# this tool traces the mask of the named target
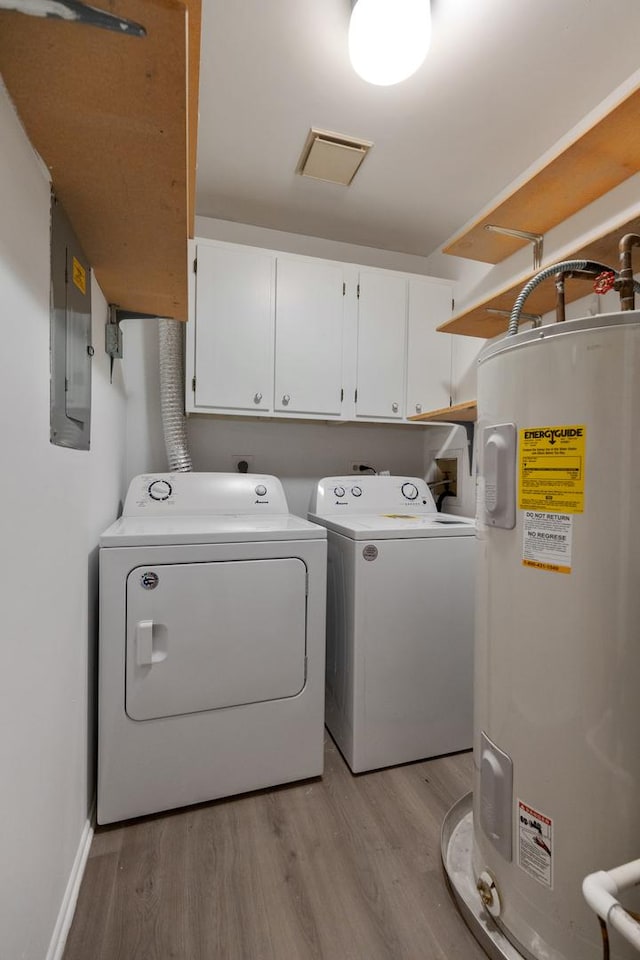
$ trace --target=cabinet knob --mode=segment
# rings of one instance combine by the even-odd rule
[[[289,404],[291,398],[289,394],[285,394],[282,398],[282,404],[286,406],[287,405]]]
[[[255,393],[255,394],[253,399],[255,404],[259,404],[261,402],[262,398],[262,393],[259,392]]]
[[[393,402],[392,405],[392,411],[395,412],[393,413],[398,412],[399,406],[400,405],[396,402]]]
[[[422,405],[421,403],[417,403],[415,406],[415,408],[417,413],[421,413],[422,411]]]

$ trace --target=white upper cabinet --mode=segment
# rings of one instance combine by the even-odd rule
[[[283,413],[295,413],[326,417],[339,417],[342,409],[342,366],[344,315],[344,269],[342,264],[318,260],[278,256],[276,283],[275,374],[274,410]]]
[[[197,240],[195,245],[197,270],[192,276],[187,344],[186,410],[192,412],[246,416],[396,422],[449,405],[451,395],[451,338],[434,329],[451,315],[452,285],[444,280],[211,240]]]
[[[358,318],[357,325],[357,385],[356,416],[369,418],[402,419],[404,415],[404,385],[406,346],[407,295],[408,279],[403,275],[381,270],[361,270],[359,276]]]
[[[427,279],[409,278],[408,334],[406,416],[410,417],[449,406],[451,401],[452,336],[436,332],[436,327],[450,318],[452,310],[452,288],[450,284]]]
[[[198,243],[195,306],[195,407],[232,412],[269,412],[272,408],[275,256],[266,252],[242,246],[232,248]]]

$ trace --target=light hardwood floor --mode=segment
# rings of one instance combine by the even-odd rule
[[[439,851],[440,826],[447,808],[471,787],[471,754],[462,754],[356,776],[351,774],[333,742],[327,736],[324,778],[167,813],[96,831],[63,960],[487,960],[460,918],[445,886]]]

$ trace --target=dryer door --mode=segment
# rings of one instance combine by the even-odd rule
[[[126,712],[133,720],[145,720],[296,696],[304,687],[306,676],[306,565],[298,558],[273,559],[141,566],[130,571],[127,580]]]

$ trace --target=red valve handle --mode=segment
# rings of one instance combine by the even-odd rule
[[[615,272],[607,270],[599,274],[595,279],[593,288],[595,293],[601,295],[605,294],[614,288],[615,280]]]

